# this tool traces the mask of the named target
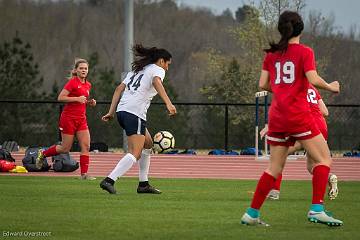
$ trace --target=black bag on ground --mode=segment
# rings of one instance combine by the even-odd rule
[[[1,160],[5,160],[11,162],[15,162],[15,159],[12,157],[10,152],[6,149],[0,148],[0,158]]]
[[[71,172],[77,170],[79,167],[79,163],[72,158],[69,153],[65,154],[60,154],[52,157],[54,171],[59,172]]]
[[[2,144],[2,148],[8,150],[10,152],[19,151],[19,146],[17,142],[13,141],[6,141]]]
[[[36,166],[36,159],[38,155],[38,153],[39,147],[28,147],[25,152],[25,156],[22,161],[24,167],[30,172],[38,172],[47,171],[51,168],[50,167],[45,157],[44,161],[43,165],[41,169],[37,169]]]

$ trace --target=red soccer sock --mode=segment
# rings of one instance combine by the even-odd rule
[[[282,180],[282,174],[279,174],[277,178],[276,179],[275,184],[273,189],[280,191],[281,184]]]
[[[253,199],[251,204],[251,208],[253,208],[259,210],[261,207],[271,189],[273,189],[275,182],[276,179],[273,176],[266,172],[264,172],[260,178],[256,188],[255,195],[254,193]]]
[[[313,176],[312,180],[313,190],[312,204],[323,204],[323,201],[326,190],[326,188],[328,181],[328,177],[330,170],[331,169],[327,166],[323,165],[317,165],[313,170]]]
[[[81,174],[86,174],[88,172],[89,160],[89,156],[87,155],[80,155],[80,170]]]
[[[48,157],[58,155],[58,153],[56,149],[56,145],[52,145],[52,146],[47,149],[48,150],[43,151],[43,155],[46,157]]]

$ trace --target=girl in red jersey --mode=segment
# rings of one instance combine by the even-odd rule
[[[314,54],[312,49],[300,43],[300,36],[304,26],[301,16],[297,12],[285,11],[279,17],[278,27],[281,37],[279,43],[270,43],[270,48],[265,50],[266,54],[259,82],[259,88],[273,92],[273,98],[269,113],[269,123],[268,142],[270,146],[270,164],[260,178],[250,206],[241,219],[241,223],[248,225],[255,225],[260,224],[269,226],[260,220],[259,211],[269,192],[274,186],[276,179],[283,170],[286,160],[289,146],[294,145],[295,141],[299,141],[314,161],[313,176],[312,180],[313,190],[312,204],[308,213],[308,221],[322,223],[332,226],[341,226],[343,222],[329,215],[325,211],[323,202],[331,163],[330,151],[326,142],[315,123],[306,97],[309,86],[309,82],[315,86],[333,92],[339,92],[340,87],[337,81],[328,84],[317,74]]]
[[[65,85],[58,97],[58,101],[66,103],[60,117],[59,128],[61,132],[62,140],[61,145],[54,145],[46,150],[40,149],[36,162],[37,169],[40,169],[43,163],[45,157],[49,157],[63,153],[68,153],[72,146],[76,134],[77,139],[78,139],[81,150],[80,157],[80,163],[81,179],[88,180],[93,180],[96,179],[87,175],[89,162],[90,135],[87,123],[86,114],[86,106],[88,105],[92,107],[96,107],[96,100],[94,99],[88,100],[91,84],[87,79],[89,65],[85,59],[76,59],[69,81]]]
[[[311,112],[315,122],[321,133],[327,142],[328,136],[327,124],[325,119],[329,114],[328,110],[318,90],[310,83],[307,96],[307,100],[310,106]],[[330,200],[334,200],[338,196],[337,179],[337,175],[330,173],[328,180],[329,188],[328,195]],[[281,181],[282,183],[282,174],[280,174],[276,180],[274,188],[269,192],[268,198],[275,200],[279,200]],[[288,155],[294,154],[295,152],[300,150],[303,148],[300,142],[296,140],[294,146],[289,147],[288,151]],[[310,174],[312,174],[313,169],[315,161],[308,155],[306,155],[307,163],[307,168]],[[263,138],[267,134],[268,128],[266,127],[260,132],[261,138]]]

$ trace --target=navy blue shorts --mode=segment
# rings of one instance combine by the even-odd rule
[[[116,113],[117,115],[117,119],[120,125],[125,131],[127,136],[130,136],[135,134],[140,135],[144,135],[145,137],[146,127],[146,121],[131,113],[129,113],[125,111],[120,111]]]

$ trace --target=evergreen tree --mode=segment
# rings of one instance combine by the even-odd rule
[[[38,64],[34,62],[34,58],[31,51],[31,47],[29,43],[25,43],[17,36],[10,42],[5,42],[0,45],[0,98],[4,100],[39,100],[44,99],[48,96],[38,89],[42,89],[43,78],[39,76]],[[26,104],[6,104],[4,103],[1,108],[0,117],[1,132],[0,133],[0,141],[10,140],[12,139],[18,141],[22,145],[31,145],[44,144],[52,139],[52,141],[56,140],[56,121],[58,114],[54,109],[52,105]]]
[[[39,77],[38,63],[34,63],[34,58],[31,52],[31,47],[29,43],[25,43],[17,36],[10,42],[4,42],[0,47],[0,86],[1,84],[0,93],[1,99],[38,99],[43,98],[44,95],[38,90],[42,88],[43,78]]]

